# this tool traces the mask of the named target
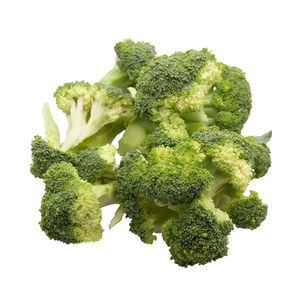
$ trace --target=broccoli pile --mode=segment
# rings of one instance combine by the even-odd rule
[[[234,228],[257,229],[266,218],[268,207],[254,190],[246,193],[251,180],[265,176],[271,165],[270,149],[267,145],[272,135],[271,131],[261,136],[242,136],[241,131],[249,116],[252,104],[250,87],[242,70],[222,63],[207,49],[193,50],[158,56],[153,45],[143,42],[137,42],[128,39],[115,44],[116,64],[100,81],[93,84],[82,81],[62,84],[54,93],[57,107],[65,114],[68,127],[65,140],[61,142],[59,129],[52,116],[48,102],[43,107],[45,137],[35,136],[32,141],[32,160],[30,171],[35,177],[43,179],[46,191],[42,198],[40,227],[49,238],[66,243],[94,242],[101,239],[103,231],[101,224],[102,208],[109,205],[116,205],[116,210],[109,225],[110,229],[121,221],[124,215],[130,219],[130,231],[146,244],[152,244],[160,234],[169,248],[172,260],[180,266],[203,265],[227,255],[229,234]],[[111,144],[121,132],[117,149]],[[119,165],[116,159],[117,154],[121,156]]]

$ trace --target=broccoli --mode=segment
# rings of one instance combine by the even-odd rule
[[[115,191],[117,199],[123,204],[125,214],[132,220],[131,225],[131,231],[139,236],[145,242],[149,243],[153,242],[153,237],[152,233],[157,231],[157,221],[161,224],[165,218],[175,214],[177,210],[181,207],[190,203],[204,192],[209,186],[213,179],[209,172],[204,167],[204,160],[205,156],[199,150],[197,143],[183,143],[174,148],[160,146],[153,149],[148,155],[147,160],[140,152],[136,151],[131,152],[124,156],[116,175]]]
[[[127,39],[122,42],[117,43],[114,48],[117,56],[116,61],[114,68],[105,75],[100,81],[105,84],[110,85],[121,88],[135,86],[136,80],[139,76],[142,69],[156,56],[155,47],[148,43],[142,42],[138,42],[136,43],[129,39]]]
[[[160,233],[168,247],[173,261],[181,267],[205,264],[226,256],[228,251],[228,237],[234,227],[254,230],[259,227],[266,218],[269,206],[263,202],[257,192],[250,190],[249,196],[245,193],[252,179],[264,177],[271,166],[271,153],[267,144],[273,135],[271,131],[261,136],[244,136],[240,133],[249,116],[252,104],[250,87],[242,70],[217,61],[212,53],[206,49],[177,52],[171,55],[156,56],[155,48],[148,43],[128,40],[115,44],[116,64],[99,82],[92,84],[82,81],[67,83],[59,87],[54,94],[58,108],[65,113],[68,123],[68,130],[64,142],[60,142],[60,132],[53,118],[48,103],[44,104],[43,110],[45,137],[35,136],[32,142],[32,162],[30,168],[32,175],[44,179],[45,191],[40,208],[41,216],[40,227],[50,239],[61,241],[67,244],[97,241],[101,239],[103,231],[101,226],[102,208],[111,205],[118,205],[109,225],[110,229],[122,220],[123,215],[130,219],[129,230],[146,244],[152,244]],[[112,144],[116,136],[124,132],[116,150]],[[118,166],[115,156],[117,151],[122,157]]]
[[[145,168],[144,159],[140,152],[134,151],[129,153],[122,158],[121,162],[116,174],[116,179],[114,187],[115,195],[117,199],[122,205],[125,215],[131,219],[130,226],[130,231],[139,236],[141,240],[145,243],[151,244],[157,238],[152,234],[155,232],[159,232],[162,224],[172,216],[177,213],[166,207],[156,205],[154,201],[143,197],[139,195],[143,181],[143,168]]]
[[[99,147],[88,147],[77,154],[67,153],[53,147],[45,140],[43,140],[40,136],[36,136],[32,142],[32,162],[30,168],[31,173],[36,177],[42,178],[51,165],[62,162],[67,162],[72,164],[77,170],[81,178],[89,182],[95,182],[104,179],[110,181],[114,179],[116,167],[115,158],[116,148],[110,144]]]
[[[66,113],[68,120],[68,129],[67,136],[61,147],[61,151],[67,151],[78,145],[86,139],[94,135],[107,124],[112,124],[121,119],[128,120],[133,117],[133,112],[131,106],[131,96],[120,89],[102,84],[91,85],[85,82],[76,82],[72,83],[67,83],[57,89],[54,95],[57,105],[62,111]]]
[[[254,166],[254,170],[255,172],[254,177],[257,178],[263,177],[268,171],[271,165],[271,161],[270,150],[268,146],[266,145],[270,140],[272,136],[272,131],[270,131],[265,134],[261,136],[250,136],[246,137],[246,139],[252,146],[252,154]]]
[[[230,67],[222,63],[217,62],[214,56],[206,48],[200,51],[192,50],[185,52],[177,52],[170,56],[164,55],[155,58],[143,69],[137,82],[136,88],[137,92],[134,103],[135,109],[140,118],[154,122],[157,122],[173,113],[177,113],[189,123],[188,129],[192,132],[201,127],[216,125],[222,129],[229,129],[238,132],[240,132],[249,115],[251,107],[251,97],[250,88],[243,72],[239,69],[235,67]]]
[[[77,147],[72,148],[72,153],[78,153],[83,150],[89,147],[95,147],[102,146],[107,144],[111,144],[115,137],[125,129],[127,124],[127,120],[121,119],[118,120],[112,123],[108,124],[101,128],[98,132],[91,136],[87,138],[76,146]]]
[[[174,147],[183,141],[189,139],[189,136],[187,131],[185,122],[179,117],[176,115],[172,115],[167,118],[161,121],[158,127],[150,134],[146,137],[144,144],[147,150],[150,151],[151,149],[161,145],[170,147]]]
[[[31,172],[35,177],[42,178],[50,166],[56,163],[64,162],[68,162],[74,164],[75,164],[75,158],[71,155],[53,147],[50,143],[43,139],[39,136],[35,136],[31,144],[32,160],[30,167]]]
[[[186,129],[186,125],[184,121],[178,115],[174,114],[166,118],[161,121],[158,126],[154,123],[149,122],[138,118],[129,124],[125,131],[123,136],[119,142],[119,148],[118,150],[119,154],[124,155],[129,152],[137,149],[144,153],[148,152],[154,147],[162,145],[171,147],[175,147],[178,143],[189,138],[189,135]]]
[[[101,201],[107,201],[107,198],[114,202],[112,190],[114,188],[112,183],[101,185],[92,185],[81,179],[78,175],[77,171],[72,164],[64,162],[52,165],[47,171],[44,180],[46,185],[41,207],[41,218],[40,225],[42,229],[47,235],[51,239],[59,240],[65,243],[76,243],[97,241],[101,239],[103,230],[100,224],[101,218]]]
[[[90,147],[80,152],[76,157],[76,161],[75,166],[78,171],[79,176],[83,179],[89,182],[95,182],[101,178],[113,179],[116,167],[115,156],[116,150],[114,146],[110,145],[106,145],[99,147]]]
[[[225,194],[220,195],[215,198],[214,201],[219,208],[228,213],[233,223],[239,228],[254,229],[258,228],[265,219],[266,219],[268,208],[267,204],[263,203],[261,199],[259,198],[258,193],[254,191],[250,191],[250,196],[247,197],[243,195],[236,197],[232,198]]]
[[[237,133],[226,130],[220,130],[215,127],[205,128],[199,130],[192,135],[192,139],[199,143],[207,156],[207,167],[214,176],[216,182],[219,181],[219,191],[221,194],[228,184],[230,186],[229,193],[239,195],[245,191],[251,179],[256,178],[260,175],[263,169],[265,174],[268,171],[270,159],[270,152],[264,151],[265,155],[258,158],[259,151],[263,145],[256,139],[246,138]],[[259,164],[257,163],[260,158]]]
[[[197,264],[202,265],[226,256],[228,249],[228,236],[233,228],[232,223],[227,214],[214,207],[214,205],[211,199],[206,196],[195,201],[192,205],[185,209],[179,217],[168,220],[162,227],[162,235],[165,242],[170,248],[171,258],[177,264],[184,267]]]
[[[143,152],[144,152],[144,148],[143,145],[146,138],[151,132],[153,132],[155,125],[151,123],[138,118],[136,118],[131,120],[131,121],[128,125],[122,137],[119,141],[119,145],[118,152],[120,155],[124,155],[129,152],[137,149]]]

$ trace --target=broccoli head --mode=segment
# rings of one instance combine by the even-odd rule
[[[115,157],[116,150],[114,146],[108,144],[100,147],[91,147],[87,148],[79,153],[76,157],[76,162],[75,166],[78,171],[79,176],[85,180],[91,182],[95,182],[101,178],[105,177],[109,177],[113,178],[116,166]]]
[[[207,167],[214,176],[215,180],[213,195],[220,191],[228,185],[230,186],[230,192],[236,194],[240,194],[244,192],[254,175],[254,168],[255,168],[251,154],[252,150],[251,146],[244,137],[237,133],[226,130],[220,130],[211,126],[210,128],[204,128],[199,130],[192,135],[192,138],[200,144],[207,157]]]
[[[182,214],[175,218],[168,220],[162,227],[162,235],[165,242],[170,248],[171,258],[177,264],[184,267],[191,266],[197,264],[202,265],[218,259],[227,255],[228,247],[227,248],[229,234],[233,228],[232,223],[227,214],[214,207],[214,205],[211,199],[206,197],[203,197],[195,202],[184,210]]]
[[[131,219],[131,231],[139,236],[145,243],[152,243],[155,238],[152,232],[159,232],[161,226],[167,219],[176,214],[183,206],[188,205],[208,189],[213,179],[208,170],[204,169],[204,161],[205,155],[200,152],[199,145],[195,142],[178,144],[175,148],[160,146],[153,149],[146,158],[138,151],[134,151],[125,155],[122,160],[116,175],[115,189],[116,197],[123,204],[125,215]]]
[[[148,43],[144,42],[134,42],[129,39],[127,39],[121,42],[120,42],[115,45],[114,49],[116,53],[116,62],[114,68],[107,73],[101,80],[103,83],[114,86],[118,87],[123,88],[136,85],[136,80],[139,76],[142,69],[156,56],[155,47]]]
[[[254,177],[257,178],[263,177],[268,171],[271,165],[271,161],[270,150],[268,146],[266,145],[269,140],[271,139],[272,133],[271,131],[261,136],[255,137],[257,136],[250,136],[246,137],[246,140],[251,144],[252,148],[252,154],[254,166],[254,170],[255,172]]]
[[[165,55],[154,58],[142,71],[138,80],[136,88],[137,92],[134,103],[137,114],[142,118],[153,122],[157,122],[173,113],[177,113],[189,123],[192,123],[190,128],[199,128],[205,126],[216,125],[223,129],[228,129],[239,132],[248,118],[251,107],[251,95],[249,85],[245,78],[244,74],[240,69],[217,62],[214,56],[206,48],[200,51],[192,50],[185,52],[177,52],[170,56]]]
[[[100,225],[101,217],[101,210],[99,206],[98,196],[95,192],[90,184],[80,178],[75,168],[69,163],[63,162],[61,163],[52,165],[45,174],[46,192],[42,200],[41,211],[41,217],[40,225],[42,229],[47,235],[51,239],[59,240],[65,243],[75,243],[95,241],[101,239],[103,230]]]
[[[133,151],[124,156],[117,171],[115,184],[114,187],[116,197],[123,207],[124,212],[126,216],[131,219],[130,226],[130,231],[139,236],[141,240],[145,243],[151,244],[157,238],[152,234],[158,231],[161,226],[168,218],[175,213],[167,208],[155,205],[154,201],[145,198],[139,197],[139,192],[141,188],[141,184],[140,182],[143,178],[143,171],[145,167],[145,162],[141,153],[137,151]]]
[[[55,148],[46,141],[39,136],[35,136],[31,144],[32,160],[30,167],[31,172],[34,176],[39,178],[43,178],[43,176],[51,165],[62,162],[68,162],[74,164],[76,159],[71,155],[67,153]]]
[[[254,191],[250,191],[250,196],[241,195],[238,197],[231,198],[225,194],[214,199],[217,206],[228,213],[233,223],[239,228],[254,229],[258,228],[265,219],[266,219],[268,208],[267,204],[263,203],[261,199],[259,198],[258,193]]]

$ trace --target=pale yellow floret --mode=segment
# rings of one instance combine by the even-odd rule
[[[65,112],[69,112],[71,110],[71,106],[72,102],[73,102],[77,103],[78,99],[81,99],[83,108],[86,109],[90,107],[94,98],[94,92],[92,87],[90,86],[84,86],[80,84],[74,84],[73,86],[69,87],[65,87],[57,96],[57,106]]]
[[[167,117],[174,111],[181,113],[192,111],[198,111],[202,109],[206,101],[206,96],[208,92],[212,87],[216,81],[218,81],[221,75],[221,70],[220,66],[217,62],[213,60],[209,60],[199,73],[194,83],[187,87],[177,95],[171,96],[166,98],[160,99],[152,110],[153,115],[156,120]]]
[[[186,127],[185,123],[182,119],[178,117],[175,117],[171,119],[171,122],[163,122],[162,125],[166,130],[168,132],[168,136],[172,139],[176,140],[179,139],[187,139],[189,136],[185,128]]]
[[[74,236],[78,242],[89,242],[96,241],[100,240],[102,236],[103,230],[100,224],[102,216],[101,211],[99,207],[99,203],[96,196],[92,191],[88,192],[84,187],[83,190],[79,189],[79,195],[72,207],[72,211],[71,218],[74,223],[73,232]]]
[[[116,154],[116,149],[113,145],[107,144],[106,145],[99,147],[98,152],[101,157],[106,161],[109,166],[111,166],[115,164],[116,162],[115,156]]]
[[[253,174],[253,170],[249,163],[243,159],[241,159],[241,151],[230,144],[226,144],[224,145],[220,145],[213,149],[210,153],[212,161],[220,171],[231,177],[229,181],[233,188],[241,192],[244,192],[252,178]]]

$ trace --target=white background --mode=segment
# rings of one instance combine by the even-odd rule
[[[299,299],[299,171],[299,52],[299,10],[296,1],[162,1],[74,1],[31,1],[3,0],[0,5],[0,22],[1,150],[1,199],[0,220],[1,244],[0,251],[0,299],[214,299]],[[267,176],[250,184],[269,205],[269,217],[257,231],[235,230],[230,236],[230,249],[227,257],[206,265],[182,268],[170,261],[167,247],[160,238],[152,245],[142,244],[137,237],[129,232],[127,219],[110,231],[106,230],[101,242],[78,245],[68,245],[49,240],[38,226],[40,200],[43,193],[43,183],[29,174],[30,154],[30,142],[34,134],[44,135],[41,108],[43,102],[50,101],[52,109],[56,109],[52,95],[58,85],[75,80],[98,81],[114,64],[113,44],[125,38],[150,42],[156,46],[158,54],[171,53],[177,50],[209,48],[214,52],[219,60],[239,67],[245,71],[252,88],[253,100],[252,114],[242,133],[258,135],[273,129],[273,138],[269,145],[272,151],[273,166]],[[104,209],[103,225],[106,229],[114,209]],[[66,127],[64,117],[57,109],[55,115],[63,132]]]

